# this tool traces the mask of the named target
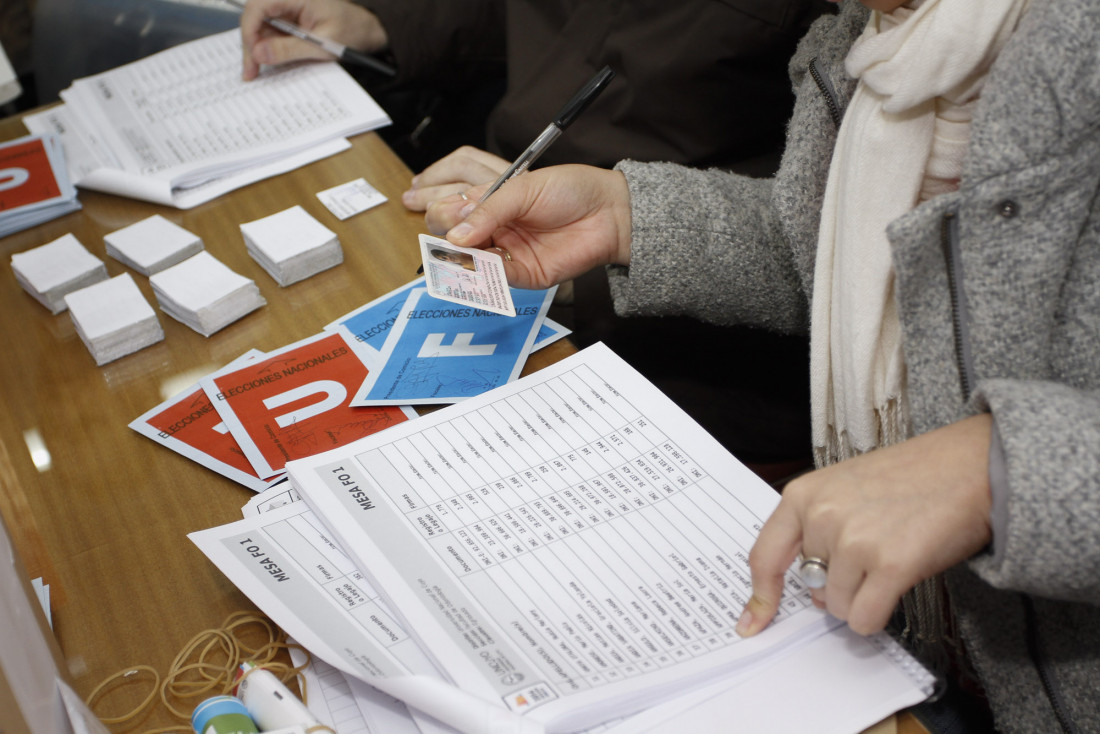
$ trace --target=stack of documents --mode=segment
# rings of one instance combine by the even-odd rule
[[[144,275],[149,276],[185,260],[203,250],[203,242],[198,236],[159,215],[155,215],[104,236],[107,254]]]
[[[66,308],[65,295],[106,279],[108,275],[104,263],[93,255],[70,233],[54,241],[13,256],[11,262],[16,279],[24,289],[56,315]]]
[[[131,276],[127,273],[68,294],[65,299],[78,334],[91,353],[97,365],[102,365],[163,340],[164,334],[155,313],[134,282]]]
[[[242,82],[240,32],[230,30],[183,44],[101,74],[77,80],[60,94],[65,104],[24,118],[30,131],[60,135],[74,182],[79,186],[187,209],[244,185],[282,173],[348,148],[346,137],[389,124],[389,117],[352,77],[336,63],[300,63],[267,70],[258,80]]]
[[[204,250],[190,258],[152,276],[150,280],[160,306],[169,315],[207,337],[267,303],[253,281],[236,273]]]
[[[282,286],[290,285],[343,262],[343,253],[337,236],[305,211],[300,205],[258,220],[242,224],[240,228],[250,255]]]
[[[31,135],[0,145],[0,237],[16,232],[80,209],[81,205],[76,196],[76,190],[69,177],[60,139],[53,135]]]
[[[329,451],[286,463],[289,488],[273,488],[271,502],[261,494],[261,514],[189,536],[227,576],[296,641],[329,665],[409,705],[409,718],[424,731],[428,717],[463,732],[599,732],[603,734],[678,734],[684,730],[725,731],[820,732],[853,734],[930,694],[935,678],[885,634],[864,639],[816,606],[795,565],[786,574],[779,612],[767,630],[751,639],[738,636],[734,626],[752,591],[748,556],[760,529],[780,497],[645,379],[603,345],[596,345],[531,375]],[[799,691],[805,706],[786,706],[792,691]],[[392,724],[386,732],[417,731]]]

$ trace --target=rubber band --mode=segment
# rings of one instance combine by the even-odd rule
[[[125,724],[140,716],[159,697],[161,705],[175,717],[190,723],[191,711],[204,699],[212,696],[229,694],[251,670],[238,677],[241,663],[251,662],[259,669],[270,670],[285,684],[295,678],[304,702],[308,705],[306,680],[303,671],[311,662],[310,652],[296,643],[288,642],[286,634],[267,618],[257,613],[241,611],[229,614],[220,628],[204,630],[193,636],[176,655],[163,679],[153,667],[146,665],[130,666],[108,677],[98,685],[84,701],[93,713],[102,699],[122,685],[139,673],[145,672],[153,677],[151,690],[144,700],[132,710],[122,715],[106,717],[95,714],[103,724]],[[304,654],[307,661],[298,666],[289,665],[276,659],[284,650],[288,653],[292,648]],[[177,732],[193,732],[188,724],[148,730],[143,734],[166,734]],[[307,733],[322,732],[337,733],[325,725],[316,725],[306,729]],[[188,711],[181,711],[173,702],[187,702],[189,698],[195,700],[187,703]]]
[[[101,722],[105,724],[123,723],[131,720],[141,713],[154,699],[160,686],[160,677],[156,670],[150,666],[144,665],[137,665],[117,672],[100,683],[88,696],[86,703],[91,710],[97,702],[100,695],[104,693],[109,685],[115,682],[129,683],[125,680],[143,671],[151,674],[154,679],[153,685],[148,695],[142,702],[129,712],[122,715],[110,717],[98,716]]]

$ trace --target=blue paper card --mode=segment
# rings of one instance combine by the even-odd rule
[[[386,294],[343,316],[324,327],[328,332],[340,326],[345,327],[360,345],[364,345],[378,355],[409,294],[415,288],[425,288],[425,278],[419,278]],[[570,329],[547,317],[540,328],[531,351],[536,351],[555,342],[571,333]],[[517,297],[517,289],[512,289],[513,302]]]
[[[425,289],[413,288],[392,326],[382,349],[381,366],[372,370],[350,405],[407,405],[453,403],[482,393],[517,378],[532,347],[556,289],[541,291],[511,289],[517,316],[508,317],[434,298]]]
[[[334,330],[340,326],[345,327],[355,340],[355,344],[364,345],[379,355],[388,334],[410,293],[415,288],[425,288],[425,279],[421,277],[384,295],[345,315],[325,326],[325,330]]]

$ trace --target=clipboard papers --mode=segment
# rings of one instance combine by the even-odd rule
[[[182,208],[192,207],[240,186],[281,173],[347,148],[346,137],[390,124],[390,117],[336,62],[308,62],[267,70],[259,79],[244,83],[240,77],[241,40],[236,29],[192,41],[97,75],[77,80],[60,94],[65,104],[24,118],[32,132],[57,134],[64,148],[71,178],[79,186]]]
[[[769,629],[754,638],[740,639],[732,629],[750,590],[747,555],[760,526],[778,502],[778,496],[649,383],[603,346],[597,345],[527,377],[327,453],[288,463],[289,481],[305,500],[249,520],[189,536],[231,579],[292,636],[328,663],[465,732],[488,731],[471,723],[491,714],[500,717],[498,731],[583,732],[626,716],[653,717],[625,728],[638,733],[691,709],[734,724],[729,711],[744,707],[748,721],[766,720],[777,704],[751,684],[768,670],[782,677],[802,668],[824,677],[848,709],[835,731],[856,731],[931,694],[933,677],[897,646],[852,641],[843,625],[815,608],[795,568],[788,572],[780,613]],[[797,725],[767,731],[804,731],[817,721],[813,711]],[[269,558],[283,578],[273,577],[255,558]],[[885,684],[870,693],[866,675]]]

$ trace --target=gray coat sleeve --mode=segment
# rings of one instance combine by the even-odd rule
[[[687,315],[718,324],[746,324],[788,333],[805,333],[808,328],[808,305],[772,201],[773,183],[771,179],[756,179],[716,170],[698,170],[672,164],[623,161],[615,167],[627,177],[631,198],[632,220],[632,249],[629,267],[609,267],[609,283],[616,310],[620,315]]]
[[[1004,462],[1003,487],[995,488],[1003,504],[1003,525],[996,529],[993,551],[972,559],[970,567],[991,585],[1053,598],[1100,603],[1100,587],[1095,583],[1100,562],[1100,417],[1100,393],[1052,382],[1002,379],[985,382],[977,394],[978,404],[991,410],[996,421]]]

